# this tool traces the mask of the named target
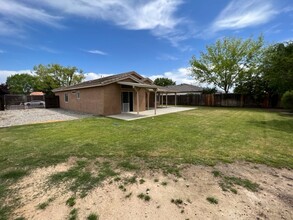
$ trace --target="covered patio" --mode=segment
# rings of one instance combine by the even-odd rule
[[[146,110],[147,111],[142,111],[138,114],[135,112],[127,112],[115,115],[111,115],[107,117],[129,121],[146,118],[150,117],[154,117],[160,115],[185,111],[192,110],[196,109],[196,107],[172,107],[168,106],[168,107],[157,108],[156,110],[156,114],[154,114],[154,109]]]

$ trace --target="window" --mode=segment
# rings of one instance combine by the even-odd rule
[[[64,101],[67,102],[68,102],[68,93],[65,93],[64,96]]]
[[[77,99],[80,99],[80,92],[78,90],[77,95]]]

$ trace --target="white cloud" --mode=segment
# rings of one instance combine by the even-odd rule
[[[271,34],[269,35],[273,34],[276,34],[281,32],[283,30],[279,27],[282,25],[279,24],[275,24],[277,25],[273,25],[268,28],[263,32],[266,34]]]
[[[191,37],[191,30],[195,29],[190,27],[190,21],[188,21],[175,15],[176,12],[181,4],[183,4],[183,0],[111,0],[64,0],[60,1],[56,0],[25,0],[21,3],[16,0],[0,0],[0,14],[10,21],[11,32],[14,28],[19,29],[18,23],[25,21],[33,21],[57,27],[61,27],[60,21],[66,17],[71,16],[76,16],[88,19],[109,21],[116,25],[129,30],[149,30],[155,37],[166,39],[170,41],[172,45],[178,47],[179,43]],[[62,18],[57,15],[62,14]]]
[[[40,23],[44,23],[44,24],[56,27],[61,27],[61,26],[58,21],[62,18],[59,16],[52,15],[40,8],[34,7],[29,4],[24,4],[14,0],[7,1],[5,0],[0,0],[0,13],[4,18],[4,20],[9,21],[14,24],[18,26],[19,25],[26,21],[31,21]]]
[[[163,74],[153,75],[148,77],[153,80],[154,80],[157,78],[162,78],[162,77],[171,79],[177,83],[175,84],[181,84],[183,83],[197,85],[199,84],[192,78],[190,74],[191,74],[191,70],[188,66],[187,68],[183,67],[182,68],[178,68],[178,69],[162,73]]]
[[[158,0],[144,1],[122,0],[102,0],[98,1],[92,0],[84,0],[80,1],[74,0],[64,0],[60,1],[44,0],[41,1],[37,0],[31,0],[28,2],[36,2],[38,5],[49,6],[65,13],[85,17],[106,20],[114,22],[117,25],[125,27],[126,29],[137,30],[145,30],[152,29],[159,27],[171,28],[175,27],[180,20],[174,17],[174,13],[179,5],[182,4],[182,0]]]
[[[85,78],[85,82],[86,81],[97,79],[104,77],[105,77],[113,75],[114,74],[106,74],[98,73],[91,72],[87,73],[84,73]]]
[[[153,80],[160,77],[166,77],[171,79],[177,83],[175,84],[180,84],[184,83],[196,85],[200,85],[190,76],[191,71],[190,67],[185,68],[183,67],[184,68],[179,68],[172,71],[165,72],[161,74],[153,75],[149,76],[145,76],[143,77],[147,77]],[[84,74],[86,78],[85,80],[92,80],[96,79],[113,75],[114,74],[107,74],[90,72],[88,73],[84,73]]]
[[[208,85],[206,84],[201,84],[195,81],[195,79],[191,77],[191,68],[189,67],[183,67],[174,70],[165,72],[161,74],[148,76],[143,76],[149,78],[153,80],[164,77],[169,78],[176,82],[176,84],[180,84],[184,83],[189,84],[206,87]],[[16,71],[0,70],[0,84],[6,82],[7,77],[15,74],[26,73],[33,75],[35,73],[31,70],[20,70]],[[113,75],[114,74],[105,73],[101,73],[87,72],[89,73],[84,73],[85,79],[85,81],[87,81],[109,76]]]
[[[108,54],[100,50],[88,50],[90,51],[86,51],[89,53],[101,55],[108,55]]]
[[[11,36],[18,35],[21,31],[17,28],[13,26],[6,21],[7,22],[3,21],[0,21],[0,36]]]
[[[33,75],[34,75],[34,71],[30,70],[19,70],[15,71],[9,70],[0,70],[0,84],[6,82],[7,77],[16,74],[27,73]],[[92,72],[87,72],[89,73],[84,73],[85,79],[85,81],[92,80],[96,79],[113,75],[113,74],[96,73]]]
[[[232,0],[220,14],[216,19],[212,25],[211,30],[212,32],[216,32],[221,30],[232,29],[240,29],[252,26],[255,26],[269,22],[278,12],[274,7],[276,7],[272,4],[272,0],[265,0],[267,1],[259,0],[251,0],[247,1],[237,0]]]
[[[15,75],[13,74],[27,73],[33,75],[34,73],[30,70],[22,70],[14,71],[4,70],[0,70],[0,84],[3,83],[5,83],[8,76]]]

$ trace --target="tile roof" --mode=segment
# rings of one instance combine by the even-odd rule
[[[58,88],[53,90],[53,92],[58,92],[72,90],[86,88],[102,86],[117,82],[124,79],[129,78],[130,78],[137,82],[138,83],[143,83],[143,80],[146,79],[134,71],[130,71],[132,72],[128,72],[114,75],[93,80],[87,81],[77,84],[71,86]]]

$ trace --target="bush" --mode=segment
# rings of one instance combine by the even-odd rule
[[[289,91],[288,91],[283,94],[281,101],[282,107],[285,107],[283,108],[288,109],[293,112],[293,90]]]

